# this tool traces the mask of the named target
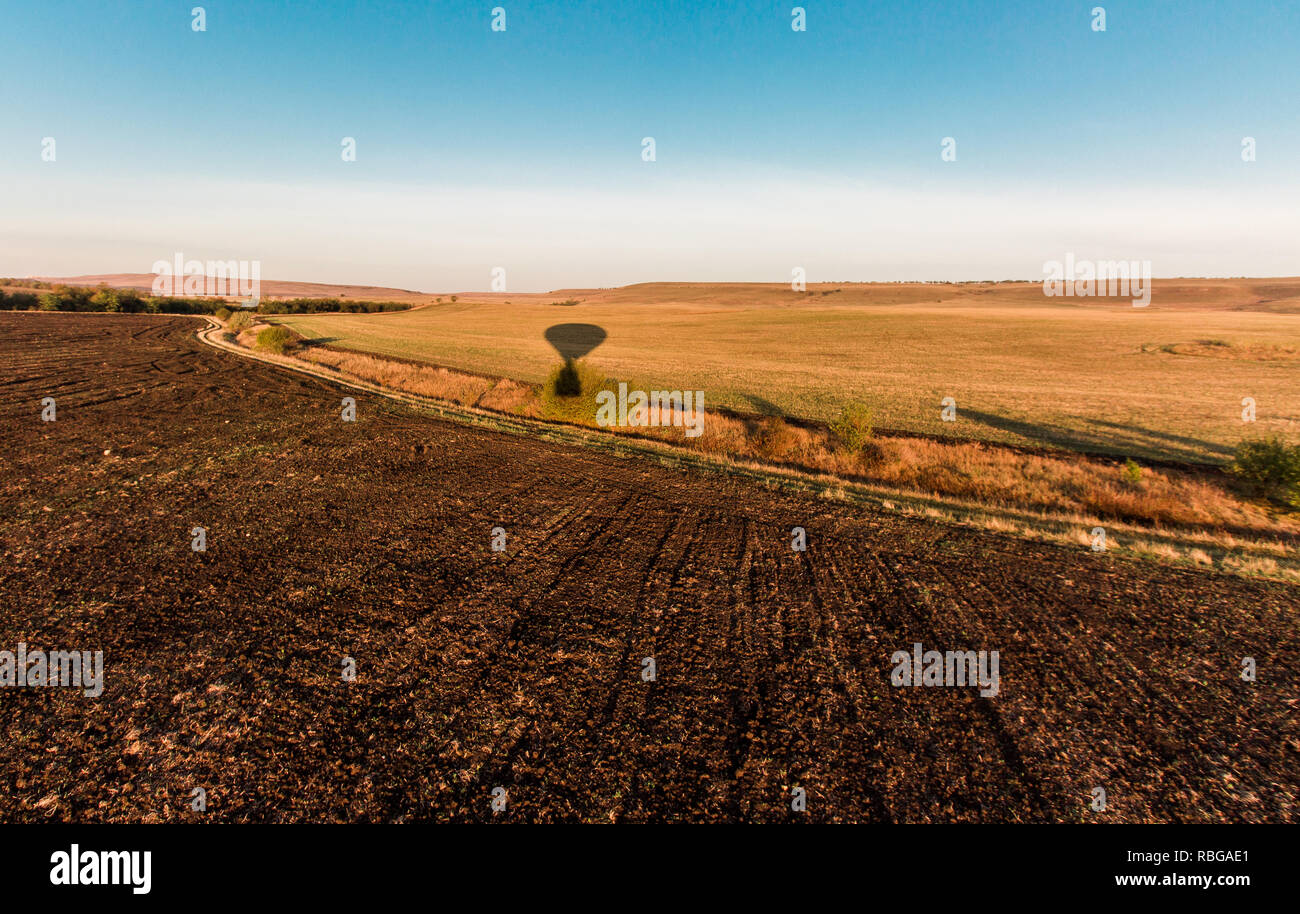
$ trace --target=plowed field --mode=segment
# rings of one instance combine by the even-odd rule
[[[104,694],[94,699],[73,688],[0,687],[0,820],[985,821],[1296,821],[1300,790],[1300,643],[1297,588],[1113,558],[769,491],[749,483],[439,421],[387,400],[210,349],[194,338],[199,320],[169,317],[0,313],[0,649],[104,651]],[[986,699],[971,687],[892,687],[891,654],[919,642],[927,649],[1000,651],[1000,693]],[[356,396],[357,421],[340,421],[341,397]],[[807,551],[791,550],[792,527],[807,529]],[[41,421],[43,397],[56,398],[57,421]],[[191,528],[206,528],[206,552],[191,549]],[[1242,658],[1256,659],[1258,681],[1242,681]],[[1107,810],[1090,809],[1093,787],[1106,789]],[[207,811],[191,810],[193,788],[206,790]],[[506,551],[491,551],[493,527],[505,529]],[[806,791],[806,811],[791,810],[792,789]],[[654,658],[655,681],[643,680],[643,658]],[[491,807],[496,787],[505,789],[505,811]],[[355,661],[355,681],[343,679],[344,657]]]

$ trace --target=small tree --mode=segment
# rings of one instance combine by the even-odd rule
[[[830,424],[830,429],[844,451],[855,454],[862,453],[866,451],[874,435],[874,411],[861,404],[851,404],[843,407],[839,418]]]
[[[1238,445],[1229,471],[1255,492],[1291,504],[1300,504],[1300,445],[1289,446],[1280,435],[1271,438],[1245,440]]]
[[[1141,481],[1142,475],[1142,467],[1135,461],[1131,458],[1127,458],[1122,471],[1122,477],[1125,482],[1131,485],[1136,485]]]
[[[109,288],[104,287],[97,290],[91,300],[92,306],[97,310],[109,312],[119,312],[122,310],[119,296],[117,291]]]

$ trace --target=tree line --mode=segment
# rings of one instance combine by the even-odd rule
[[[21,310],[85,312],[196,314],[213,314],[222,307],[237,310],[237,305],[219,297],[177,297],[157,296],[130,289],[117,289],[102,285],[96,288],[52,284],[36,280],[0,279],[0,310]],[[293,298],[282,300],[262,300],[254,310],[263,314],[298,314],[324,312],[370,313],[410,309],[410,305],[405,303],[331,298]]]

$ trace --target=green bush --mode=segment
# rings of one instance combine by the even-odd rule
[[[225,322],[229,320],[232,314],[232,312],[227,308],[224,307],[217,309],[214,315],[220,321]]]
[[[281,326],[272,326],[264,329],[257,334],[256,341],[256,348],[278,354],[285,354],[292,340],[292,335],[288,328]]]
[[[1143,473],[1142,468],[1138,463],[1131,458],[1127,459],[1121,472],[1124,482],[1132,485],[1136,485],[1141,481]]]
[[[553,368],[542,388],[542,410],[545,418],[587,425],[596,425],[597,395],[603,390],[617,391],[616,383],[605,376],[603,372],[583,361],[569,360]]]
[[[1238,445],[1229,471],[1255,492],[1291,504],[1300,504],[1300,445],[1290,446],[1280,435],[1265,439],[1248,439]]]
[[[843,451],[854,454],[860,454],[866,451],[874,435],[874,411],[860,404],[850,404],[843,408],[838,419],[830,424],[830,429]]]
[[[230,315],[227,324],[227,329],[236,333],[246,330],[252,325],[253,321],[252,314],[246,310],[240,310]]]
[[[122,311],[122,306],[118,290],[102,287],[97,289],[90,301],[93,307],[97,310],[116,313]]]

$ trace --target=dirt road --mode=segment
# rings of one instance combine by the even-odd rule
[[[0,820],[211,820],[1296,821],[1300,789],[1298,589],[1158,566],[778,494],[751,484],[433,420],[395,403],[206,348],[193,337],[201,322],[191,318],[0,313],[0,649],[104,651],[104,693],[36,686],[0,688]],[[982,698],[975,687],[893,687],[891,656],[920,642],[925,650],[999,651],[999,694]],[[342,397],[357,397],[357,421],[340,421]],[[790,549],[794,526],[807,530],[807,551]],[[1255,658],[1257,682],[1241,679],[1243,657]],[[56,421],[42,422],[42,398],[55,398]],[[206,552],[193,551],[193,527],[205,528]],[[1106,789],[1106,811],[1091,810],[1095,787]],[[495,527],[504,530],[506,551],[491,551]],[[191,809],[195,788],[205,791],[206,812]]]

